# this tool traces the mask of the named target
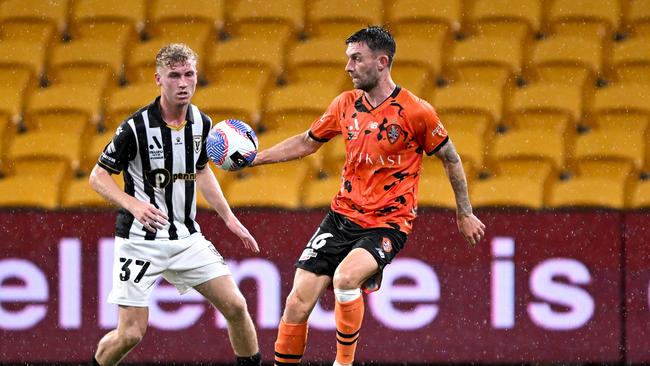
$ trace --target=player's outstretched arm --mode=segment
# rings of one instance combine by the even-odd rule
[[[89,180],[91,187],[103,197],[109,201],[127,210],[143,225],[146,230],[153,232],[157,229],[163,229],[168,223],[168,219],[167,215],[148,202],[141,201],[123,192],[110,176],[110,173],[102,167],[95,165],[90,175]]]
[[[485,226],[473,213],[468,193],[467,182],[460,157],[450,139],[435,155],[441,160],[455,195],[457,211],[457,224],[460,232],[468,242],[473,245],[479,242],[484,235]]]
[[[259,247],[256,241],[246,228],[236,217],[232,211],[225,197],[213,172],[207,167],[197,171],[196,176],[197,185],[207,202],[214,208],[230,230],[241,239],[246,248],[254,252],[259,252]]]
[[[293,136],[267,149],[259,152],[253,161],[249,166],[255,166],[260,165],[287,161],[301,158],[316,152],[323,144],[323,143],[316,141],[310,137],[308,131],[294,136]]]

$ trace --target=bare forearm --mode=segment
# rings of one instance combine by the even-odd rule
[[[252,165],[253,166],[288,161],[301,158],[311,154],[318,150],[322,144],[313,140],[309,136],[307,131],[305,133],[293,136],[269,148],[258,153]]]
[[[457,210],[457,215],[462,216],[467,216],[472,214],[472,207],[469,199],[467,182],[460,157],[456,151],[451,139],[437,155],[441,160],[450,183],[454,192]]]
[[[105,199],[118,206],[129,210],[129,206],[130,200],[134,198],[123,192],[111,177],[109,173],[104,169],[96,165],[92,171],[89,178],[89,183],[93,189]]]
[[[225,221],[233,214],[222,191],[214,174],[207,167],[197,172],[197,186],[210,206],[213,207],[220,217]]]

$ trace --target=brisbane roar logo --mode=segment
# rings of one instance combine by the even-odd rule
[[[396,124],[392,124],[387,127],[387,135],[388,141],[392,144],[393,144],[397,141],[401,134],[402,130],[400,126]]]
[[[390,239],[386,237],[383,237],[382,240],[382,250],[387,253],[390,253],[392,250],[392,243]]]

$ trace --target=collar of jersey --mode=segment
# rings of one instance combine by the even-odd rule
[[[402,88],[398,85],[396,85],[396,86],[391,94],[385,99],[375,107],[372,107],[372,106],[367,99],[364,92],[362,95],[361,99],[364,105],[365,105],[369,112],[372,112],[378,109],[383,106],[386,102],[387,101],[391,99],[395,99],[400,92]]]
[[[160,103],[160,95],[148,106],[149,123],[151,127],[161,127],[166,126],[171,129],[180,130],[185,127],[186,123],[193,124],[193,115],[191,105],[188,108],[184,123],[183,123],[178,127],[168,126],[164,120],[162,119]]]

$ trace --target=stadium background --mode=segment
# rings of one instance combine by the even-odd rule
[[[254,125],[263,148],[306,128],[338,93],[351,85],[345,71],[344,38],[366,24],[386,24],[397,38],[394,80],[434,104],[464,160],[473,205],[490,228],[484,244],[470,251],[455,232],[452,192],[436,159],[426,159],[419,190],[421,214],[401,265],[394,266],[395,286],[381,291],[394,302],[378,306],[414,328],[408,330],[379,316],[367,316],[360,361],[433,363],[456,362],[650,362],[647,340],[650,223],[646,208],[650,206],[648,120],[650,113],[650,2],[645,0],[525,0],[269,1],[147,0],[120,2],[93,0],[0,0],[0,173],[0,231],[4,237],[0,252],[0,362],[85,362],[105,328],[99,305],[104,288],[98,281],[102,238],[111,238],[114,210],[88,188],[87,175],[121,119],[156,97],[153,60],[158,49],[167,42],[185,42],[198,52],[201,82],[193,101],[216,120],[236,117]],[[338,173],[344,159],[341,139],[336,139],[308,159],[231,174],[215,170],[229,201],[266,250],[257,258],[244,257],[214,215],[204,210],[199,218],[204,230],[236,265],[259,258],[279,272],[279,299],[284,299],[290,285],[292,263],[339,185]],[[144,343],[127,359],[132,362],[230,362],[225,335],[208,312],[182,330],[165,330],[162,319],[152,326]],[[257,282],[241,282],[258,326],[266,362],[270,358],[275,329],[261,327]],[[330,362],[332,337],[325,320],[322,330],[312,327],[308,361]],[[187,306],[165,300],[162,309],[172,313]]]

